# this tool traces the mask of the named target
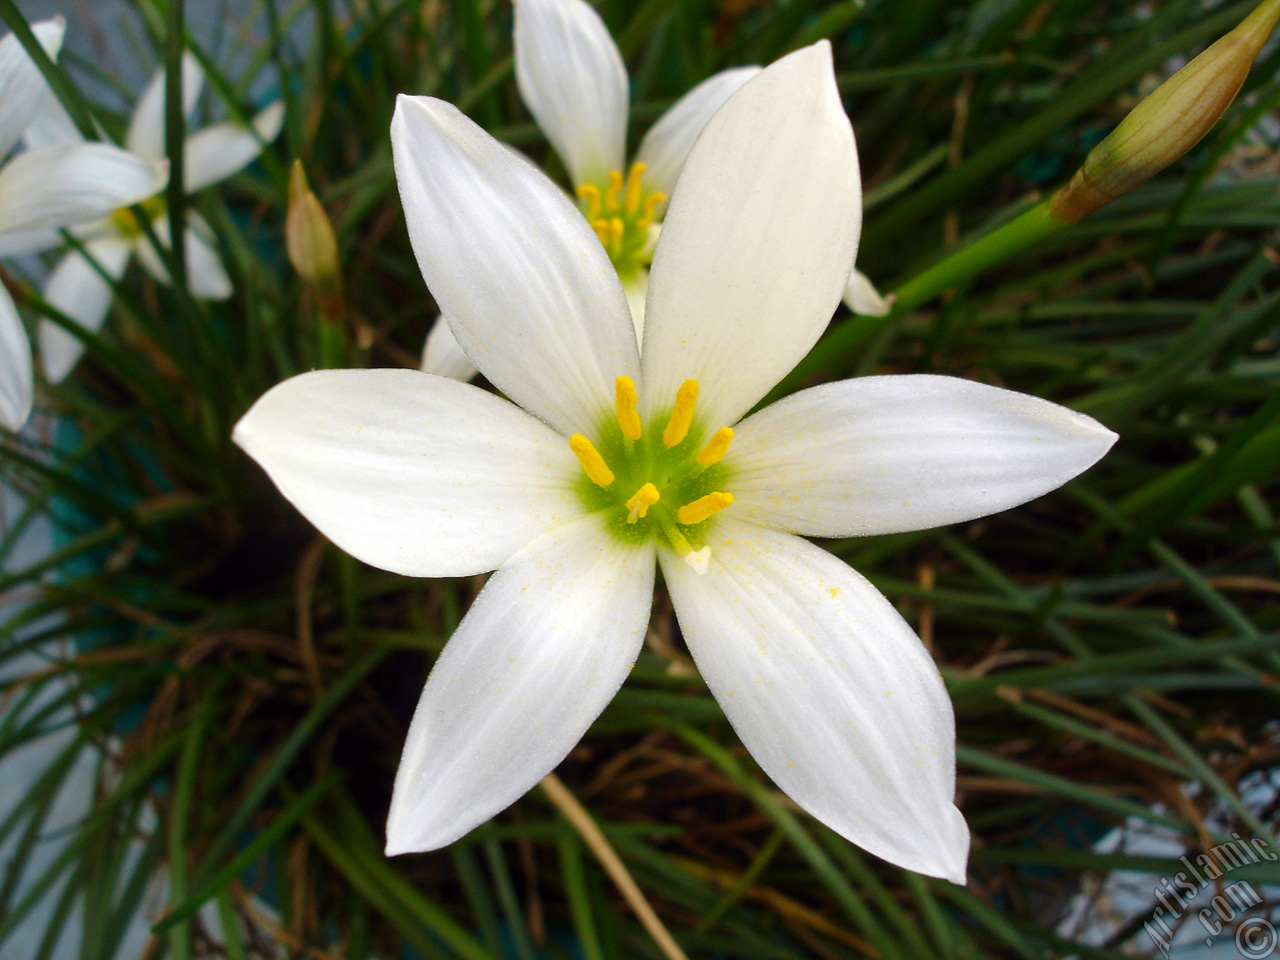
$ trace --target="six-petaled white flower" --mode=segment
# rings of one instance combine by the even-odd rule
[[[869,377],[817,386],[741,419],[815,343],[841,299],[858,243],[860,195],[856,152],[825,42],[789,55],[744,85],[713,117],[688,157],[653,259],[642,350],[616,272],[588,221],[544,175],[440,100],[402,96],[391,127],[395,166],[415,254],[466,355],[513,403],[471,385],[413,370],[318,371],[290,379],[265,394],[237,425],[235,437],[298,508],[341,548],[374,565],[410,576],[461,576],[495,569],[430,673],[404,748],[388,821],[387,853],[429,850],[450,843],[518,798],[561,761],[612,697],[638,655],[649,619],[656,561],[662,570],[684,639],[714,696],[762,769],[803,808],[860,846],[901,866],[963,883],[969,832],[955,805],[954,716],[937,668],[907,623],[863,577],[799,535],[838,537],[917,529],[971,519],[1027,501],[1067,481],[1102,456],[1115,436],[1090,418],[1034,397],[938,375]]]
[[[111,282],[123,277],[132,253],[155,279],[168,284],[170,274],[129,206],[121,206],[108,215],[74,231],[88,256],[74,250],[66,253],[48,278],[44,291],[46,301],[91,333],[100,330],[112,301]],[[280,132],[284,118],[283,103],[277,100],[258,113],[248,125],[228,121],[214,124],[189,134],[184,145],[184,191],[189,195],[227,178],[247,166]],[[187,208],[184,241],[187,281],[190,292],[200,299],[216,300],[228,298],[234,288],[213,245],[211,227],[195,210]],[[165,74],[161,70],[153,78],[137,103],[127,130],[125,146],[133,155],[155,164],[165,158]],[[83,341],[46,319],[39,326],[40,357],[47,377],[55,383],[68,376],[83,352]],[[47,99],[28,135],[28,144],[77,142],[80,136],[56,101]],[[190,119],[202,91],[204,80],[198,61],[188,51],[181,60],[183,112]],[[170,225],[163,194],[155,192],[142,205],[159,243],[169,245]]]
[[[37,251],[60,229],[97,218],[113,208],[143,199],[164,184],[164,169],[110,145],[78,142],[31,149],[15,156],[0,168],[0,252],[14,256]],[[7,156],[19,142],[34,115],[45,87],[45,80],[14,34],[0,40],[0,160]],[[0,284],[0,425],[14,431],[22,427],[31,412],[33,390],[30,346],[15,307],[6,289]],[[31,28],[47,53],[56,57],[63,38],[64,22],[59,18],[34,23]]]

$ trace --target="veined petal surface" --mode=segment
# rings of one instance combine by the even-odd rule
[[[161,69],[155,73],[139,100],[131,117],[125,143],[128,150],[152,162],[157,162],[166,156],[165,131],[165,71]],[[190,51],[184,51],[181,60],[182,106],[184,118],[189,121],[203,88],[204,76],[198,61]]]
[[[85,242],[85,251],[94,262],[78,251],[72,250],[65,254],[48,278],[44,288],[44,299],[90,333],[100,330],[108,312],[113,295],[112,288],[103,274],[115,280],[123,276],[132,250],[130,241],[120,236],[107,236]],[[38,331],[40,359],[47,378],[54,383],[60,382],[69,374],[84,352],[84,342],[50,320],[40,320]]]
[[[612,409],[617,376],[638,377],[638,353],[629,311],[614,268],[598,238],[566,194],[536,168],[497,142],[448,103],[430,98],[400,96],[392,125],[392,144],[398,183],[412,245],[428,286],[463,350],[498,389],[565,435],[594,429],[600,417]]]
[[[163,185],[163,169],[117,147],[98,143],[82,143],[21,152],[0,169],[0,233],[68,226],[96,219],[115,209],[148,198]]]
[[[185,191],[192,193],[225,179],[247,166],[279,135],[284,119],[284,103],[278,100],[256,114],[249,126],[232,122],[214,124],[191,135],[186,141],[184,161]]]
[[[608,533],[597,517],[588,516],[547,533],[513,556],[488,582],[449,641],[429,677],[409,731],[397,776],[387,827],[387,854],[432,850],[452,842],[523,795],[564,758],[615,694],[638,655],[649,617],[655,565],[653,545],[624,546]]]
[[[514,45],[517,86],[524,102],[565,165],[575,185],[607,182],[608,171],[623,169],[629,104],[628,80],[622,57],[599,15],[585,0],[517,0],[515,7]]]
[[[0,41],[0,160],[9,153],[21,138],[40,104],[47,86],[43,76],[15,34],[10,33]],[[66,24],[61,16],[31,24],[32,29],[42,48],[55,59],[60,49]]]
[[[445,317],[441,315],[434,324],[425,342],[420,368],[424,372],[465,382],[470,381],[479,371],[462,350],[452,332]]]
[[[741,518],[810,536],[838,537],[903,532],[969,520],[1013,507],[1057,488],[1095,463],[1114,443],[1116,435],[1088,416],[1032,396],[963,379],[930,375],[861,377],[813,387],[776,402],[738,425],[728,460],[734,471],[734,509]]]
[[[694,87],[665,112],[649,130],[641,142],[635,159],[646,164],[644,179],[646,188],[659,191],[671,197],[679,174],[696,139],[717,109],[743,84],[761,71],[758,65],[728,69],[715,74]]]
[[[643,358],[645,404],[650,413],[671,402],[684,379],[697,379],[701,387],[697,406],[712,428],[732,424],[764,395],[812,347],[838,305],[855,257],[861,214],[860,182],[853,134],[836,89],[829,44],[824,41],[784,57],[741,86],[712,117],[690,153],[665,218],[650,275]]]
[[[318,370],[285,380],[261,397],[237,424],[232,438],[264,468],[283,494],[338,547],[369,564],[404,575],[430,577],[470,575],[496,569],[535,537],[582,514],[581,502],[573,490],[577,462],[563,439],[510,403],[476,387],[413,370]]]
[[[869,852],[910,870],[963,883],[969,842],[968,828],[955,805],[954,715],[941,677],[922,643],[888,601],[860,575],[827,552],[797,537],[723,517],[706,539],[712,555],[707,572],[701,575],[669,551],[660,551],[660,561],[684,637],[700,671],[746,747],[772,780],[813,816]]]
[[[12,431],[18,431],[29,417],[33,400],[32,364],[29,342],[15,306],[4,285],[0,283],[0,425]]]

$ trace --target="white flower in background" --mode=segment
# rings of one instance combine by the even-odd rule
[[[47,146],[16,155],[0,168],[0,250],[13,256],[39,250],[43,238],[56,235],[57,229],[97,218],[113,208],[145,198],[164,184],[164,169],[111,145],[80,143]],[[14,34],[0,39],[0,160],[9,155],[22,137],[46,88],[44,79]],[[32,405],[32,378],[30,346],[15,307],[7,291],[0,284],[0,425],[16,431],[27,421]],[[33,31],[51,57],[59,53],[65,24],[57,18],[32,24]]]
[[[396,172],[416,257],[467,355],[513,403],[465,383],[409,370],[318,371],[293,378],[268,391],[238,423],[234,439],[264,467],[283,493],[337,545],[370,564],[409,576],[465,576],[496,569],[431,671],[406,742],[389,815],[387,852],[432,850],[452,842],[517,799],[562,760],[617,691],[640,650],[651,608],[655,561],[662,567],[685,641],[714,696],[764,772],[810,813],[868,851],[912,870],[964,882],[969,832],[955,805],[954,719],[938,670],[906,622],[863,577],[796,534],[835,537],[919,529],[988,515],[1052,490],[1100,458],[1115,436],[1090,418],[1033,397],[937,375],[869,377],[812,388],[737,422],[815,344],[841,299],[861,227],[857,157],[824,42],[789,55],[746,84],[712,119],[689,155],[654,257],[643,349],[639,348],[621,284],[594,231],[555,184],[443,101],[402,96],[391,129]]]
[[[92,333],[100,330],[110,307],[113,292],[107,277],[117,281],[124,275],[131,253],[158,282],[169,283],[168,270],[127,205],[75,231],[89,258],[75,250],[66,253],[47,280],[43,296],[52,305]],[[249,126],[233,122],[219,122],[189,134],[184,145],[184,190],[191,195],[244,169],[280,132],[284,118],[283,103],[276,101],[257,114]],[[207,222],[192,209],[187,209],[184,241],[188,289],[196,297],[213,301],[230,297],[233,288],[213,243],[213,233]],[[163,70],[155,75],[133,111],[126,137],[127,151],[153,164],[165,160],[165,76]],[[40,357],[47,377],[55,383],[66,377],[83,353],[83,341],[46,319],[39,326]],[[28,133],[28,143],[73,142],[80,138],[59,104],[49,101]],[[183,113],[189,120],[203,88],[203,72],[193,55],[185,53],[182,60]],[[142,204],[158,240],[167,247],[170,241],[170,226],[163,193],[157,192]]]
[[[691,147],[710,117],[733,92],[761,70],[755,66],[730,69],[717,73],[693,88],[658,119],[642,140],[632,164],[626,165],[626,139],[629,111],[628,77],[622,56],[599,15],[585,0],[516,0],[514,40],[516,78],[521,97],[567,169],[583,211],[608,253],[622,282],[639,338],[642,334],[648,270],[667,203]],[[424,352],[422,370],[467,381],[476,374],[475,366],[458,362],[459,353],[443,316],[435,325]]]

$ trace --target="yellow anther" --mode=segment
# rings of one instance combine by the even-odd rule
[[[625,504],[629,513],[627,521],[630,525],[636,523],[637,519],[645,517],[650,506],[658,502],[660,498],[660,493],[653,483],[645,483]]]
[[[648,229],[652,224],[655,218],[655,213],[656,207],[665,202],[667,198],[662,192],[656,192],[649,195],[644,202],[644,213],[637,219],[636,224],[637,229],[643,231]]]
[[[625,232],[625,224],[622,218],[614,216],[609,222],[610,234],[610,245],[615,249],[619,249]]]
[[[616,169],[609,172],[610,184],[605,195],[604,204],[605,211],[612,212],[619,208],[619,202],[624,182],[622,172]]]
[[[600,487],[607,487],[614,482],[615,476],[591,442],[583,434],[574,434],[569,441],[569,445],[581,463],[589,479]]]
[[[587,202],[586,218],[590,221],[595,221],[601,214],[601,197],[599,188],[593,184],[583,184],[577,188],[577,196]]]
[[[677,521],[683,525],[691,525],[700,523],[716,513],[726,508],[733,503],[734,497],[730,494],[722,492],[714,492],[679,508],[677,512]]]
[[[591,220],[591,225],[597,234],[602,244],[607,248],[609,244],[611,233],[609,221],[604,219]]]
[[[710,440],[696,458],[696,462],[701,466],[706,467],[716,463],[728,452],[734,435],[733,429],[729,427],[723,427],[716,431]]]
[[[616,380],[616,391],[615,408],[618,421],[623,435],[633,441],[641,439],[642,427],[637,411],[638,396],[633,380],[627,376],[619,376]]]
[[[699,389],[697,381],[690,379],[683,382],[677,393],[674,409],[663,434],[663,441],[666,447],[670,448],[675,446],[685,439],[691,426],[694,409]]]
[[[641,185],[641,179],[647,167],[643,162],[636,162],[631,167],[627,178],[624,205],[627,215],[634,215],[639,208],[642,194]]]

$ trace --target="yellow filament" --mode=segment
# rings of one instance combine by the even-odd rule
[[[605,195],[604,206],[605,210],[609,212],[616,211],[619,207],[619,200],[623,187],[623,176],[620,170],[611,170],[609,174],[610,180],[610,185]]]
[[[657,206],[666,201],[666,195],[660,192],[656,192],[649,195],[644,202],[644,212],[641,217],[637,219],[636,224],[637,229],[643,231],[648,229],[653,223],[655,216],[655,210]]]
[[[675,446],[685,439],[691,426],[694,409],[699,389],[697,381],[690,379],[683,382],[678,391],[673,411],[663,434],[663,441],[666,447],[670,448]]]
[[[726,508],[733,503],[734,498],[731,494],[720,492],[714,492],[679,508],[677,512],[677,521],[683,525],[691,525],[700,523],[716,513]]]
[[[608,247],[611,233],[609,221],[602,219],[591,221],[591,225],[597,234],[602,244]]]
[[[601,487],[607,487],[614,482],[615,476],[591,442],[583,434],[574,434],[568,442],[572,450],[578,458],[590,480]]]
[[[643,162],[637,162],[632,165],[628,175],[624,202],[626,213],[633,216],[639,208],[641,199],[641,179],[647,167]]]
[[[644,518],[650,506],[658,502],[660,498],[659,490],[651,483],[646,483],[624,504],[629,512],[627,522],[632,525],[640,518]]]
[[[619,217],[614,217],[609,221],[611,245],[616,249],[619,248],[625,232],[625,225],[623,220]]]
[[[717,431],[696,458],[697,464],[704,467],[710,466],[722,459],[729,449],[734,435],[733,429],[729,427],[722,427]]]
[[[619,376],[616,380],[616,394],[615,405],[616,415],[623,435],[634,441],[641,439],[642,427],[637,411],[638,396],[633,380],[627,376]]]
[[[590,221],[595,221],[601,214],[601,198],[599,188],[592,184],[583,184],[577,188],[577,196],[587,202],[586,218]]]

